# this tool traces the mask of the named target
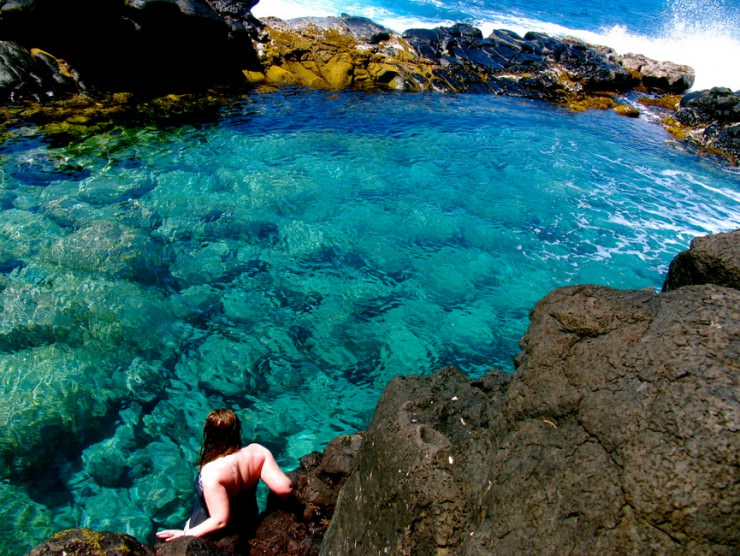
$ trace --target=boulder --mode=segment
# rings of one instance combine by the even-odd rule
[[[286,498],[271,496],[268,500],[268,507],[250,544],[249,554],[253,556],[271,556],[275,555],[294,556],[317,555],[328,525],[332,518],[340,489],[354,468],[357,455],[364,441],[363,434],[337,437],[329,443],[323,453],[314,452],[303,457],[299,468],[289,474],[294,483],[294,494]]]
[[[737,373],[740,291],[705,284],[658,295],[648,291],[620,291],[592,285],[558,289],[536,304],[513,377],[496,371],[472,382],[455,369],[446,369],[430,377],[395,378],[386,388],[357,459],[357,467],[341,491],[333,519],[321,548],[321,554],[450,554],[687,552],[733,554],[740,545],[740,537],[733,525],[740,517],[740,487],[736,475],[739,416]]]
[[[18,101],[28,99],[38,100],[59,94],[71,94],[83,91],[83,87],[76,72],[64,62],[41,50],[30,50],[13,41],[0,40],[0,98],[9,101]]]
[[[691,67],[670,62],[658,62],[640,54],[629,53],[618,57],[619,63],[627,70],[640,79],[642,87],[649,91],[657,91],[671,93],[682,93],[688,90],[693,86],[695,79],[695,72]]]
[[[170,92],[178,92],[240,81],[242,71],[249,63],[252,56],[250,32],[252,28],[249,11],[254,1],[214,1],[212,5],[208,0],[103,0],[96,2],[73,0],[61,4],[53,0],[25,0],[21,2],[4,3],[0,8],[0,38],[13,41],[28,49],[39,48],[63,60],[78,72],[88,84],[99,89]]]
[[[716,87],[712,89],[692,92],[683,97],[675,114],[676,125],[672,131],[680,137],[684,138],[688,144],[702,151],[722,155],[736,165],[740,159],[740,91],[734,92],[727,88]]]
[[[683,286],[701,284],[714,284],[731,288],[740,289],[740,229],[732,232],[694,238],[691,242],[689,249],[678,254],[672,261],[662,291],[671,291]]]
[[[736,92],[724,87],[716,87],[708,90],[696,91],[685,95],[681,100],[676,116],[678,121],[687,126],[695,126],[714,123],[729,124],[740,122],[740,91]]]

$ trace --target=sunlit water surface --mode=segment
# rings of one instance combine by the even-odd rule
[[[156,528],[178,526],[187,516],[202,421],[210,409],[225,406],[239,411],[247,436],[270,446],[286,470],[297,467],[300,456],[323,447],[332,437],[366,428],[383,388],[394,375],[425,374],[452,363],[474,377],[494,366],[510,371],[533,304],[555,287],[589,282],[621,288],[661,288],[670,260],[695,237],[740,226],[738,171],[675,148],[660,125],[604,112],[571,113],[541,103],[486,96],[285,92],[251,97],[224,112],[220,121],[167,129],[122,129],[62,148],[52,148],[27,129],[0,148],[0,451],[3,465],[0,476],[0,553],[21,554],[60,528],[83,526],[127,532],[147,542]]]

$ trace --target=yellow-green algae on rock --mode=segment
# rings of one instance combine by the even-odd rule
[[[417,55],[412,46],[398,34],[389,32],[388,39],[372,44],[357,39],[332,27],[327,28],[314,23],[297,26],[275,19],[266,19],[267,40],[256,47],[263,72],[245,71],[245,76],[251,80],[262,74],[267,85],[281,86],[287,84],[312,88],[371,90],[376,89],[419,90],[432,89],[430,84],[425,85],[417,83],[420,76],[432,77],[431,65]],[[413,72],[415,79],[410,78]]]

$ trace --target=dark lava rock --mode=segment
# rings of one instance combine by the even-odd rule
[[[727,124],[740,122],[740,91],[734,92],[727,88],[717,87],[712,89],[688,93],[682,98],[675,118],[681,123],[688,126],[695,126],[712,123]]]
[[[740,162],[740,91],[734,92],[727,88],[716,87],[709,90],[698,91],[687,94],[683,97],[675,114],[675,119],[684,127],[694,132],[688,135],[689,144],[694,144],[703,150],[725,155],[734,163]]]
[[[362,434],[347,436],[340,436],[331,441],[323,453],[314,452],[303,457],[299,469],[289,474],[294,483],[294,492],[292,496],[285,498],[270,496],[265,514],[258,527],[255,537],[250,543],[250,555],[255,556],[291,555],[300,556],[317,555],[328,525],[332,518],[340,489],[354,468],[357,455],[364,441]]]
[[[514,376],[495,371],[473,382],[453,368],[428,377],[395,378],[387,387],[368,430],[353,473],[341,491],[333,519],[322,546],[322,554],[710,553],[735,555],[740,545],[740,485],[737,474],[740,419],[736,362],[740,360],[740,291],[714,285],[689,286],[659,295],[649,291],[620,291],[592,285],[557,289],[535,305]]]
[[[59,94],[80,92],[84,88],[76,73],[62,61],[57,59],[45,52],[36,50],[32,52],[14,41],[0,40],[0,98],[9,101],[16,101],[28,99],[37,100]]]
[[[663,287],[663,291],[670,291],[687,285],[710,284],[740,289],[740,229],[732,232],[694,238],[689,249],[676,256],[671,263],[668,274]]]
[[[247,21],[234,22],[235,14],[247,15],[254,2],[216,2],[212,5],[206,0],[69,0],[62,3],[55,0],[24,0],[0,5],[0,38],[17,42],[27,49],[38,48],[65,61],[80,74],[86,83],[107,90],[179,92],[220,84],[229,84],[243,79],[241,71],[253,57]]]

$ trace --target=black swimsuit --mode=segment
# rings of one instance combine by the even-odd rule
[[[188,524],[189,528],[192,528],[198,525],[210,517],[204,497],[201,476],[199,471],[195,481],[195,490],[196,494],[192,512]]]
[[[240,488],[238,493],[235,497],[230,499],[230,518],[227,527],[223,530],[209,536],[209,538],[218,537],[236,533],[249,535],[253,534],[256,528],[258,515],[258,508],[256,496],[256,485],[251,488]],[[203,493],[201,476],[199,472],[195,481],[195,498],[192,512],[188,525],[190,529],[195,527],[210,517]],[[240,477],[235,468],[235,475],[239,484]]]

